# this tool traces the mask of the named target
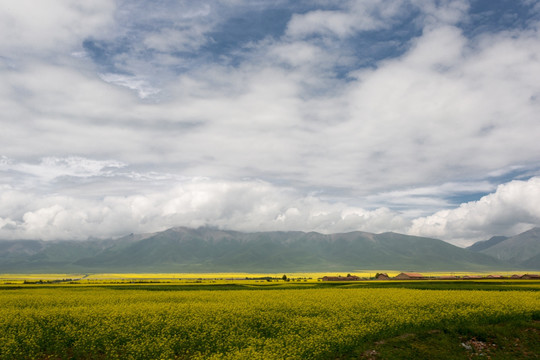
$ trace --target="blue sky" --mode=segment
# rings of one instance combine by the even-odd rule
[[[0,87],[2,111],[0,141],[0,238],[84,239],[88,237],[114,237],[133,232],[153,232],[175,226],[212,226],[243,231],[298,230],[326,232],[365,231],[378,232],[391,231],[439,238],[462,246],[495,235],[511,235],[540,225],[540,141],[540,35],[540,3],[536,1],[471,0],[259,1],[58,1],[0,0]]]

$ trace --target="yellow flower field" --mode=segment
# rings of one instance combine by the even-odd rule
[[[105,283],[113,281],[118,282],[142,281],[165,282],[190,282],[196,280],[206,281],[211,280],[226,282],[248,279],[269,278],[281,279],[284,273],[246,273],[236,272],[234,273],[107,273],[85,274],[0,274],[0,284],[13,284],[27,282],[63,280],[70,279],[84,283]],[[299,280],[316,281],[325,276],[345,276],[349,273],[356,276],[369,279],[374,277],[376,273],[385,273],[392,277],[398,275],[401,271],[389,270],[356,270],[345,272],[311,272],[289,273],[284,274],[290,279]],[[424,276],[428,277],[451,276],[459,276],[461,277],[469,275],[482,276],[493,274],[493,272],[421,272]],[[516,271],[509,271],[505,272],[497,272],[495,273],[509,278]],[[522,271],[519,273],[535,273],[535,271]]]
[[[425,290],[394,288],[316,287],[245,290],[193,289],[158,286],[66,286],[53,287],[5,287],[0,290],[0,359],[43,359],[72,358],[95,359],[310,359],[333,358],[347,353],[364,342],[383,336],[392,336],[409,329],[436,329],[473,323],[493,323],[512,318],[532,318],[540,313],[540,293],[536,291],[491,291]]]

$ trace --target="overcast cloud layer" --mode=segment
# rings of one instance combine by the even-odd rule
[[[496,235],[512,235],[540,224],[540,3],[531,0],[511,1],[364,0],[360,1],[128,1],[0,0],[0,239],[77,239],[114,237],[133,232],[152,232],[175,226],[211,226],[242,231],[293,230],[339,232],[358,230],[374,232],[392,231],[440,238],[461,246]]]

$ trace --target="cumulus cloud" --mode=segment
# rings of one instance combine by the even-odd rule
[[[534,177],[526,181],[514,181],[498,186],[495,192],[485,196],[479,200],[462,204],[458,208],[439,211],[430,216],[414,219],[409,233],[416,235],[429,236],[444,239],[459,245],[468,245],[477,240],[485,240],[493,235],[513,235],[529,229],[540,224],[540,210],[538,206],[540,199],[540,177]]]
[[[466,173],[471,177],[480,177],[487,172],[512,165],[537,163],[531,150],[536,148],[534,137],[538,125],[534,115],[538,105],[534,100],[537,89],[526,77],[531,76],[535,78],[540,74],[532,59],[537,57],[537,47],[530,42],[539,43],[539,36],[526,33],[517,36],[508,34],[486,35],[479,44],[470,43],[456,27],[443,27],[436,30],[430,30],[416,40],[410,51],[400,58],[387,61],[375,70],[364,70],[358,73],[358,82],[350,85],[350,121],[341,123],[333,130],[336,135],[350,143],[349,150],[372,160],[367,171],[377,177],[384,172],[389,183],[394,179],[403,185],[409,177],[417,184],[420,179],[431,181],[444,178],[451,174]],[[352,141],[352,134],[363,141],[361,145]],[[518,133],[523,137],[519,140],[515,137]]]
[[[102,35],[108,32],[114,24],[113,16],[115,8],[114,2],[103,0],[89,2],[49,0],[36,2],[29,0],[12,1],[4,0],[0,2],[2,10],[0,14],[0,31],[3,35],[0,41],[0,48],[6,57],[13,51],[27,55],[47,55],[60,49],[65,51],[77,45],[81,38],[92,35]]]
[[[317,35],[330,35],[340,37],[350,36],[359,31],[365,31],[391,27],[391,20],[404,8],[402,2],[398,1],[390,1],[368,0],[366,1],[355,1],[345,2],[344,10],[315,10],[301,15],[295,14],[292,18],[287,27],[287,35],[293,37],[303,37]]]
[[[427,27],[422,35],[410,41],[410,49],[401,56],[380,62],[375,68],[357,70],[352,66],[347,82],[335,78],[329,70],[344,54],[338,49],[303,40],[279,39],[254,46],[257,55],[234,67],[210,65],[174,76],[159,89],[144,77],[106,73],[100,77],[74,68],[35,63],[15,72],[3,72],[3,108],[7,118],[24,120],[7,122],[1,137],[6,153],[15,158],[24,158],[69,153],[101,158],[117,158],[124,162],[141,166],[165,163],[187,176],[238,177],[249,176],[272,180],[294,181],[316,189],[331,186],[360,195],[425,186],[433,182],[441,183],[458,181],[463,173],[476,180],[486,173],[510,166],[530,164],[538,144],[534,136],[538,123],[535,116],[539,106],[537,81],[538,35],[534,32],[488,34],[472,41],[457,27],[440,22],[438,27]],[[443,1],[441,6],[425,5],[426,13],[455,6]],[[157,103],[140,103],[141,98],[154,97]],[[383,7],[380,3],[370,2],[359,6]],[[115,86],[136,91],[135,97]],[[207,16],[204,12],[188,21]],[[141,62],[151,68],[153,62]],[[520,149],[524,146],[530,150],[525,153]]]
[[[238,2],[162,2],[162,7],[144,3],[100,1],[82,5],[74,1],[2,2],[0,13],[0,99],[2,131],[0,137],[1,236],[10,237],[82,238],[154,230],[177,225],[210,225],[244,230],[299,229],[324,231],[404,231],[469,241],[490,234],[513,231],[538,220],[523,211],[504,228],[490,219],[477,232],[471,219],[459,233],[455,216],[474,206],[469,203],[455,209],[465,196],[494,192],[497,186],[521,175],[538,176],[540,92],[540,39],[537,19],[531,18],[503,31],[466,31],[476,21],[468,1],[432,1],[361,1],[300,3]],[[238,30],[248,16],[280,14],[273,23],[253,24],[257,31]],[[522,192],[511,192],[508,196],[520,199]],[[500,196],[501,188],[486,198]]]
[[[124,29],[122,33],[127,32],[141,39],[141,44],[136,44],[135,51],[141,51],[154,50],[161,53],[168,53],[172,51],[195,51],[212,39],[207,34],[221,21],[218,15],[219,3],[166,1],[158,7],[152,4],[142,3],[132,3],[128,2],[121,4],[117,12],[119,23]],[[141,26],[144,30],[140,30]]]
[[[513,235],[526,230],[540,223],[540,213],[537,207],[540,196],[540,178],[536,177],[525,181],[514,181],[498,186],[496,191],[476,201],[465,203],[457,208],[438,211],[432,215],[414,218],[406,214],[383,207],[369,210],[343,203],[325,201],[314,195],[300,193],[290,187],[280,187],[261,181],[226,182],[202,178],[187,180],[164,192],[149,191],[130,196],[106,196],[100,199],[93,198],[89,199],[64,195],[38,195],[8,188],[1,189],[0,238],[82,239],[90,237],[103,237],[120,236],[133,232],[150,232],[163,230],[175,226],[199,227],[208,225],[220,228],[244,231],[298,230],[331,233],[361,230],[375,233],[393,231],[414,235],[441,238],[457,245],[467,245],[477,240],[484,240],[493,235]]]
[[[48,195],[25,194],[17,190],[3,189],[0,195],[3,205],[0,215],[0,238],[85,239],[90,236],[99,237],[121,236],[133,232],[149,232],[162,230],[175,226],[197,227],[207,225],[244,231],[287,230],[319,231],[325,233],[357,230],[374,231],[403,230],[409,222],[397,213],[385,208],[370,211],[340,203],[329,203],[308,195],[302,195],[290,188],[277,187],[261,181],[227,182],[205,179],[193,179],[164,192],[151,192],[122,197],[108,196],[101,199],[84,199],[61,195],[52,196]]]

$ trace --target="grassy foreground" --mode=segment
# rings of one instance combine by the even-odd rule
[[[472,324],[463,326],[441,329],[434,329],[403,333],[397,336],[367,343],[361,346],[353,353],[343,358],[356,359],[437,359],[445,360],[458,359],[538,359],[540,355],[540,320],[507,320],[501,323],[486,325]]]
[[[506,359],[534,358],[539,353],[538,342],[540,311],[540,281],[483,281],[466,283],[453,281],[432,282],[364,282],[328,284],[317,282],[214,284],[107,284],[11,285],[0,286],[0,359],[337,359],[371,358],[376,359],[466,359],[478,356]]]

